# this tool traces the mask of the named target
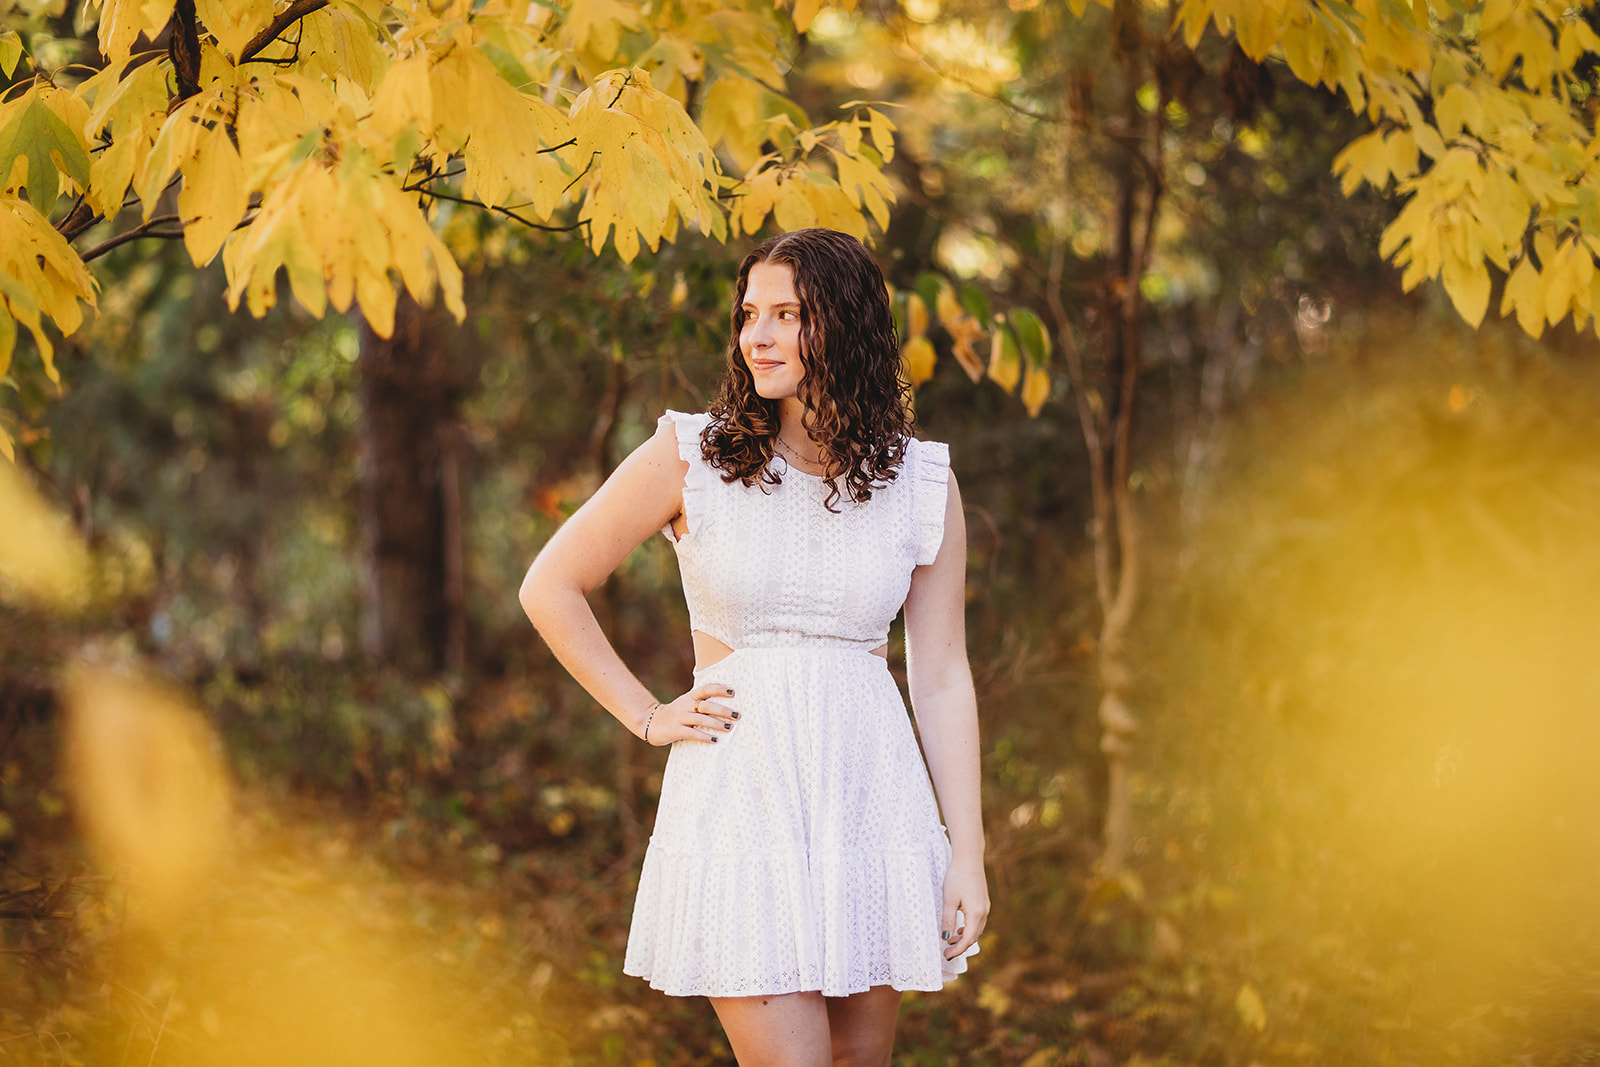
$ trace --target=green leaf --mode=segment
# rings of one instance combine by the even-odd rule
[[[987,297],[980,289],[969,285],[962,288],[960,295],[961,306],[982,325],[987,327],[993,317],[991,308]]]
[[[1009,312],[1009,320],[1022,353],[1031,367],[1042,369],[1049,367],[1052,352],[1052,342],[1050,334],[1038,316],[1029,309],[1019,308]]]
[[[26,184],[28,199],[41,214],[49,214],[59,194],[59,174],[53,156],[60,161],[60,167],[81,187],[88,186],[90,161],[80,142],[65,123],[33,93],[30,100],[0,132],[0,176],[9,175],[17,158],[24,157],[28,160]]]
[[[19,33],[13,29],[0,34],[0,71],[7,79],[11,78],[17,66],[24,51]]]
[[[924,272],[915,279],[914,286],[917,293],[922,297],[925,307],[931,310],[937,306],[939,293],[946,287],[946,281],[939,275],[932,272]]]

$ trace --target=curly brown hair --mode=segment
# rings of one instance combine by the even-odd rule
[[[727,375],[710,409],[711,418],[701,437],[702,457],[721,472],[724,482],[778,485],[782,480],[771,464],[780,421],[778,401],[760,397],[738,343],[745,320],[744,303],[751,268],[762,261],[789,265],[801,307],[800,356],[804,372],[797,395],[805,406],[804,427],[821,452],[829,494],[823,504],[831,511],[842,494],[861,504],[896,477],[913,430],[909,385],[902,376],[899,338],[882,272],[859,241],[845,233],[812,227],[770,238],[748,254],[741,264],[732,311]]]

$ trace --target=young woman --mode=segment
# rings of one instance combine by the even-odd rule
[[[673,745],[637,896],[624,969],[671,995],[708,995],[742,1066],[888,1065],[901,990],[933,990],[963,970],[989,913],[979,801],[979,746],[974,693],[964,643],[965,522],[945,446],[912,438],[896,332],[882,275],[858,240],[833,231],[810,228],[765,241],[740,265],[725,383],[709,414],[671,413],[541,551],[523,582],[520,602],[559,660],[607,710],[649,745]],[[599,628],[584,598],[657,528],[675,543],[691,620],[697,670],[688,691],[660,699],[628,671]],[[926,764],[885,659],[889,625],[904,608],[909,685]]]

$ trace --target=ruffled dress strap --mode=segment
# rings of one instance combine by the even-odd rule
[[[942,544],[948,499],[949,457],[948,447],[945,443],[912,439],[908,444],[908,463],[914,484],[914,497],[919,527],[915,563],[920,566],[933,563]]]
[[[703,516],[709,504],[704,494],[713,489],[720,479],[704,460],[701,451],[701,434],[710,419],[709,413],[687,413],[669,409],[658,419],[658,429],[671,424],[677,443],[679,458],[689,464],[683,488],[683,512],[687,529],[686,538],[693,539],[699,536],[704,520]],[[663,535],[675,543],[678,539],[670,523],[660,529]]]

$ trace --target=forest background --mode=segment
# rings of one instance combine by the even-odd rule
[[[942,993],[907,997],[896,1061],[911,1064],[1591,1063],[1600,1055],[1598,616],[1600,612],[1600,380],[1591,337],[1561,323],[1577,291],[1532,302],[1494,275],[1516,324],[1490,317],[1463,276],[1404,277],[1381,238],[1404,204],[1372,191],[1420,169],[1403,122],[1380,117],[1381,162],[1347,150],[1373,128],[1341,89],[1306,84],[1281,46],[1177,26],[1167,5],[916,2],[799,12],[771,41],[787,94],[717,105],[768,139],[722,145],[734,174],[795,148],[808,121],[855,115],[894,196],[869,226],[865,178],[853,206],[897,293],[921,433],[950,442],[968,506],[970,646],[980,697],[993,921],[971,974]],[[230,276],[173,241],[127,241],[98,259],[99,315],[52,345],[59,390],[22,337],[0,415],[19,467],[55,511],[36,541],[82,542],[91,560],[70,590],[38,600],[13,570],[0,632],[0,1055],[24,1063],[731,1063],[707,1005],[663,999],[619,973],[629,905],[665,757],[623,732],[556,668],[520,614],[514,590],[537,547],[668,408],[703,409],[722,366],[735,265],[755,237],[844,210],[816,192],[733,235],[680,233],[621,258],[575,222],[551,232],[437,197],[432,223],[461,267],[462,319],[400,299],[391,331],[286,299],[229,315]],[[692,663],[669,545],[654,539],[594,599],[619,649],[660,694],[680,690]],[[41,7],[16,42],[63,71],[94,31]],[[1578,45],[1563,59],[1578,85],[1594,75]],[[24,501],[10,497],[6,527],[26,527]]]

